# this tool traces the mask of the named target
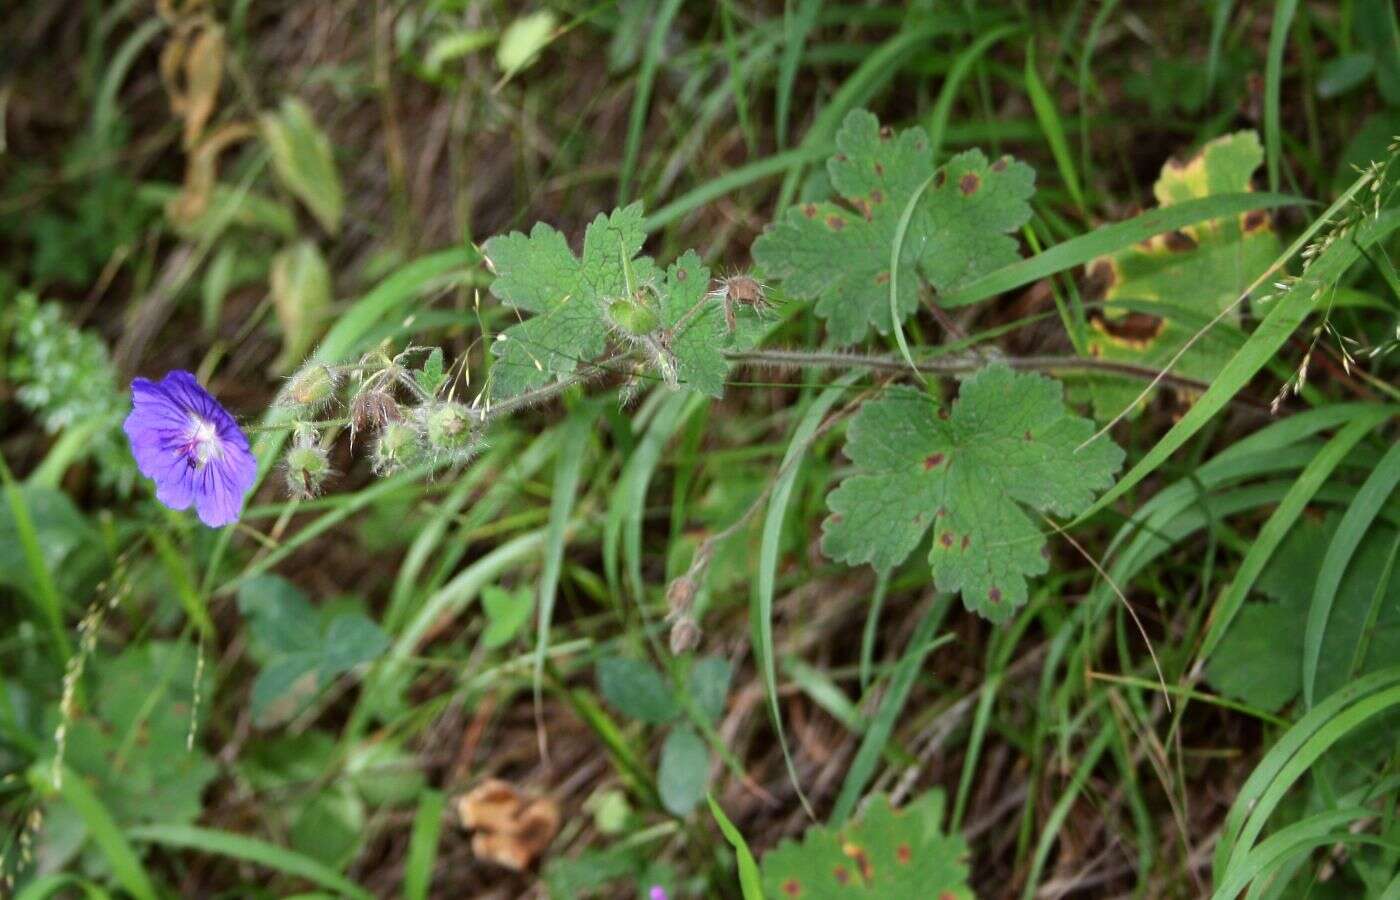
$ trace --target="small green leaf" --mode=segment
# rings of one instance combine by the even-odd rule
[[[255,722],[264,727],[275,725],[288,720],[307,706],[319,691],[320,683],[318,672],[320,656],[313,652],[301,652],[276,657],[262,668],[254,682],[251,695],[251,709]]]
[[[676,816],[687,816],[706,795],[709,780],[710,758],[709,750],[702,738],[688,726],[680,726],[671,731],[664,742],[658,772],[658,787],[663,806]]]
[[[361,613],[349,612],[336,615],[329,623],[325,630],[320,667],[322,679],[327,681],[358,666],[374,660],[388,647],[389,638],[380,627]]]
[[[1108,487],[1125,454],[1106,437],[1078,450],[1094,431],[1091,421],[1071,415],[1064,406],[1059,382],[994,363],[966,380],[946,419],[927,395],[906,387],[895,387],[863,405],[850,427],[845,451],[858,469],[827,497],[832,514],[824,522],[823,549],[829,557],[851,564],[868,563],[885,572],[902,562],[932,527],[934,535],[929,559],[939,591],[961,591],[966,607],[994,621],[1004,623],[1027,598],[1027,578],[1046,572],[1045,537],[1038,520],[1022,508],[1069,516],[1089,506],[1097,492]]]
[[[827,162],[831,184],[847,203],[809,202],[790,208],[753,245],[753,256],[766,277],[780,279],[787,294],[816,301],[816,313],[826,319],[829,334],[840,345],[860,341],[873,327],[883,335],[892,331],[889,297],[891,253],[900,218],[918,189],[928,183],[912,212],[900,252],[896,305],[902,319],[918,308],[921,281],[942,293],[1018,259],[1017,241],[1009,234],[1027,221],[1034,180],[1033,169],[1006,156],[992,163],[978,150],[964,151],[936,170],[926,133],[915,127],[895,135],[866,110],[849,112],[835,140],[839,153]]]
[[[718,398],[722,393],[729,366],[722,351],[754,339],[756,315],[747,309],[733,335],[726,330],[721,300],[709,294],[710,273],[693,251],[686,253],[663,274],[651,258],[637,256],[645,239],[640,203],[598,217],[586,229],[582,258],[575,257],[563,236],[545,224],[536,224],[528,236],[519,232],[491,238],[483,248],[496,278],[490,289],[498,299],[534,316],[505,329],[492,344],[491,394],[498,398],[509,397],[572,373],[578,365],[601,355],[611,335],[617,344],[634,349],[670,384],[681,384]]]
[[[308,108],[298,99],[291,97],[284,99],[279,113],[262,113],[260,120],[262,134],[270,152],[274,169],[284,186],[308,208],[326,231],[333,234],[338,230],[344,207],[343,194],[329,139],[317,126]]]
[[[731,667],[728,660],[713,655],[696,660],[690,671],[688,681],[688,694],[706,718],[714,723],[723,715],[731,676]]]
[[[332,286],[329,268],[314,242],[305,240],[281,251],[273,258],[270,269],[270,291],[277,318],[283,334],[283,349],[274,365],[275,370],[285,372],[301,365],[325,326],[332,299]]]
[[[1345,93],[1360,85],[1375,70],[1375,59],[1370,53],[1351,53],[1334,58],[1324,66],[1318,76],[1315,89],[1320,98],[1330,99]]]
[[[647,663],[621,657],[607,657],[597,663],[597,677],[600,691],[605,699],[618,710],[648,724],[664,724],[677,717],[679,710],[671,692],[660,673]]]
[[[645,240],[640,203],[599,216],[586,229],[582,259],[575,257],[561,234],[543,223],[536,224],[529,236],[516,232],[488,240],[483,249],[496,277],[490,291],[504,302],[536,315],[504,330],[491,347],[497,359],[490,372],[492,396],[509,397],[573,372],[579,362],[596,358],[603,350],[612,325],[606,314],[609,302],[630,295],[639,284],[655,282],[656,270],[649,258],[635,258]]]
[[[413,373],[415,381],[419,384],[428,395],[436,395],[445,378],[444,369],[444,356],[441,348],[434,348],[424,362],[422,368]]]
[[[248,579],[238,588],[237,603],[240,613],[249,620],[249,631],[256,647],[266,654],[280,655],[314,650],[320,644],[320,625],[317,615],[304,594],[296,585],[278,575],[262,574]]]
[[[935,789],[897,812],[883,794],[870,798],[862,816],[838,830],[819,824],[808,829],[800,844],[789,839],[763,857],[761,867],[764,889],[773,898],[799,897],[803,900],[931,900],[971,900],[973,895],[967,883],[966,845],[961,837],[945,835],[941,830],[944,802],[942,792]]]
[[[320,616],[297,587],[276,575],[261,575],[250,579],[239,588],[238,607],[248,621],[256,653],[265,663],[254,684],[252,694],[253,714],[260,725],[276,724],[300,712],[329,681],[379,657],[389,645],[386,633],[364,614],[354,610],[340,611],[328,617]]]
[[[534,592],[527,588],[512,592],[495,585],[489,585],[483,589],[481,597],[488,623],[482,634],[482,645],[489,649],[498,648],[510,642],[529,619],[534,607]]]
[[[512,22],[501,36],[496,55],[497,64],[504,74],[511,75],[531,65],[552,39],[557,22],[554,12],[543,10],[519,18]]]

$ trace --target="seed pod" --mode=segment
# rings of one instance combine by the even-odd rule
[[[352,400],[350,417],[352,437],[362,431],[380,428],[390,422],[402,422],[403,416],[396,402],[390,394],[378,389],[363,390]]]
[[[319,494],[324,481],[330,470],[328,457],[325,451],[317,445],[298,444],[290,449],[286,456],[286,481],[289,494],[296,499],[309,499]]]
[[[697,584],[688,574],[675,578],[668,586],[666,592],[666,598],[668,609],[671,615],[679,615],[689,612],[697,592]]]
[[[401,422],[390,422],[383,427],[371,451],[371,463],[375,473],[384,476],[391,475],[419,461],[422,457],[422,445],[419,433],[412,427]]]
[[[429,447],[439,453],[453,455],[462,454],[470,451],[474,445],[476,436],[474,427],[475,419],[471,410],[462,404],[448,402],[429,409],[426,414],[425,427],[425,434]]]
[[[614,325],[630,335],[640,337],[651,333],[659,327],[660,323],[658,316],[648,305],[636,299],[626,298],[613,301],[608,307],[608,316]]]
[[[303,415],[309,415],[318,412],[332,401],[340,385],[340,376],[324,364],[312,363],[304,366],[291,377],[276,401],[277,405],[291,408]]]
[[[698,647],[703,633],[692,616],[686,615],[678,618],[673,622],[669,637],[669,648],[673,655],[680,655],[692,652]]]

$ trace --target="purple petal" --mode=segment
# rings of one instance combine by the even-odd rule
[[[245,436],[231,415],[187,371],[173,370],[157,383],[139,377],[132,382],[133,409],[123,424],[140,472],[155,482],[157,500],[171,509],[182,510],[194,505],[202,522],[215,528],[238,520],[245,496],[256,479],[257,464]],[[192,452],[199,424],[207,423],[197,446],[207,452],[197,455]]]

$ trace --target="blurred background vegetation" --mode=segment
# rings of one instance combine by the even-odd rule
[[[188,368],[250,426],[310,352],[348,359],[379,346],[442,346],[463,393],[483,361],[481,338],[512,323],[475,248],[489,236],[546,220],[576,242],[588,220],[622,202],[645,200],[650,254],[667,261],[691,246],[716,270],[745,270],[751,243],[791,200],[830,194],[822,166],[844,112],[864,105],[888,123],[937,131],[945,154],[974,146],[1027,160],[1038,172],[1027,253],[1150,208],[1161,166],[1228,132],[1259,130],[1267,152],[1258,185],[1330,204],[1400,131],[1400,38],[1388,0],[1117,2],[742,0],[511,3],[489,0],[7,0],[0,13],[0,745],[6,869],[25,896],[604,896],[739,897],[733,853],[703,801],[707,788],[757,853],[837,811],[874,789],[902,804],[941,786],[978,896],[1202,896],[1226,810],[1292,719],[1264,661],[1206,684],[1192,664],[1212,607],[1280,497],[1320,452],[1312,431],[1226,473],[1202,462],[1265,423],[1267,403],[1315,338],[1303,329],[1235,406],[1156,473],[1134,506],[1165,485],[1195,485],[1217,505],[1184,506],[1115,570],[1180,702],[1166,705],[1145,642],[1084,556],[1062,541],[1023,615],[999,628],[957,609],[943,618],[922,563],[883,579],[829,562],[816,549],[826,489],[844,465],[835,432],[819,435],[793,479],[774,569],[773,634],[786,763],[748,637],[764,517],[742,518],[778,475],[793,429],[813,403],[817,376],[737,368],[722,402],[652,391],[626,406],[614,385],[576,392],[496,426],[477,460],[437,477],[376,477],[346,440],[335,446],[326,496],[290,502],[271,477],[234,528],[214,533],[153,503],[120,432],[131,377]],[[1374,856],[1319,851],[1290,868],[1291,896],[1378,896],[1395,864],[1394,743],[1285,800],[1286,818],[1331,808],[1360,782],[1385,783]],[[1006,354],[1073,353],[1055,303],[1088,284],[1067,272],[955,314],[962,331],[993,334]],[[1249,604],[1284,604],[1323,562],[1309,559],[1387,446],[1385,428],[1344,448],[1301,533]],[[1372,348],[1396,339],[1397,279],[1383,245],[1351,273],[1330,331]],[[1306,394],[1289,408],[1324,410],[1394,398],[1394,357],[1377,356],[1363,377],[1331,338],[1316,342]],[[554,840],[486,842],[458,801],[489,777],[534,802]],[[735,524],[697,591],[698,656],[666,653],[665,592],[705,539]],[[1366,544],[1356,591],[1379,597],[1381,647],[1400,607],[1391,501]],[[1181,414],[1186,400],[1165,393],[1113,433],[1135,458]],[[775,343],[819,347],[822,324],[809,314],[782,315]],[[1104,514],[1075,538],[1099,558],[1123,519]],[[1272,221],[1286,244],[1318,211],[1292,205]],[[681,721],[676,696],[702,705]],[[541,672],[531,651],[549,638]]]

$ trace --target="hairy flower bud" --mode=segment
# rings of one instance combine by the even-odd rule
[[[654,331],[660,326],[660,321],[656,313],[645,303],[637,299],[625,298],[612,301],[608,307],[608,316],[613,324],[631,336],[642,336]]]
[[[352,437],[362,431],[379,428],[391,422],[401,422],[403,417],[397,403],[389,393],[378,389],[360,391],[351,403],[350,420]]]
[[[425,420],[425,436],[429,447],[437,453],[452,456],[465,455],[473,449],[476,441],[475,417],[471,410],[462,404],[449,402],[427,409]]]
[[[391,475],[421,460],[423,448],[418,430],[401,422],[391,422],[384,426],[375,442],[371,452],[371,463],[375,472],[382,476]]]
[[[669,647],[672,655],[680,655],[694,651],[698,646],[702,636],[702,632],[694,618],[687,614],[676,619],[672,624],[669,639]]]
[[[321,410],[333,400],[340,384],[340,376],[328,367],[319,363],[312,363],[304,366],[291,376],[277,400],[277,405],[294,409],[300,414],[313,414]]]
[[[290,449],[285,457],[287,486],[290,496],[296,499],[308,499],[318,495],[326,477],[330,471],[328,456],[325,450],[314,444],[298,444]]]
[[[669,612],[673,615],[680,615],[688,612],[692,605],[698,589],[695,581],[687,574],[674,579],[668,586],[666,592],[666,600]]]

